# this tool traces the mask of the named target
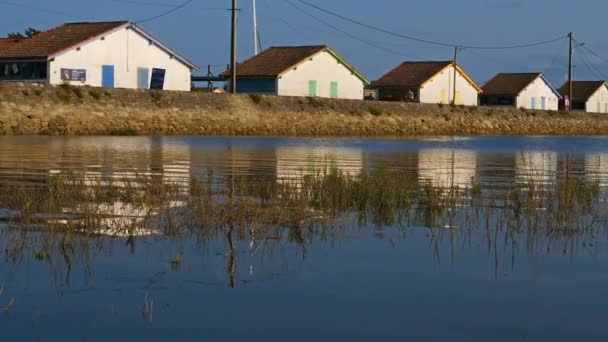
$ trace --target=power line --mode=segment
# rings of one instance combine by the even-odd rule
[[[305,14],[336,31],[341,33],[347,36],[352,39],[356,40],[367,45],[371,46],[384,51],[398,56],[403,57],[403,56],[408,57],[406,54],[390,49],[381,46],[373,42],[360,38],[355,35],[343,30],[332,24],[308,12],[298,6],[290,0],[286,0],[287,3],[299,11]]]
[[[135,22],[138,24],[149,22],[161,18],[179,10],[185,7],[194,1],[195,0],[188,0],[183,3],[173,8],[158,15],[142,20]]]
[[[603,62],[608,63],[608,58],[603,57],[586,46],[582,45],[584,46],[581,47],[590,53],[594,56],[598,58],[603,61]]]
[[[304,0],[294,0],[317,10],[341,19],[369,29],[390,35],[422,43],[433,45],[453,48],[455,47],[471,49],[486,50],[501,50],[525,48],[550,44],[567,38],[567,36],[562,36],[549,40],[531,43],[515,45],[495,46],[483,46],[467,45],[448,43],[429,40],[407,35],[402,34],[391,31],[375,26],[370,25],[345,16],[328,10]]]
[[[576,49],[576,51],[579,55],[583,61],[585,65],[590,72],[594,76],[598,79],[602,79],[604,80],[608,79],[603,72],[593,65],[593,64],[580,50],[581,45],[580,47]]]

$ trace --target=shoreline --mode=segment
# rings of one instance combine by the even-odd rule
[[[245,95],[210,94],[201,92],[181,92],[108,89],[68,86],[52,86],[17,83],[0,83],[0,135],[102,136],[143,136],[158,135],[173,136],[342,138],[411,139],[423,137],[458,136],[594,136],[608,135],[608,114],[574,113],[524,110],[500,107],[471,107],[387,102]]]

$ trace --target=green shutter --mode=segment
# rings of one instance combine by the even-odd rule
[[[601,111],[600,102],[598,102],[597,105],[597,112],[600,113]]]
[[[316,97],[317,95],[317,82],[313,80],[310,80],[308,84],[308,96],[311,97]]]
[[[338,98],[338,82],[331,82],[330,87],[330,97],[336,99]]]

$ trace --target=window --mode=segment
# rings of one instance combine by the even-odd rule
[[[44,62],[6,62],[4,63],[0,63],[0,80],[42,80],[47,78],[47,64]]]

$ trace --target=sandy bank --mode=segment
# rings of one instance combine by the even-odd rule
[[[510,108],[464,107],[378,102],[320,99],[217,95],[198,92],[188,93],[66,87],[57,87],[12,83],[0,83],[0,134],[11,135],[43,134],[48,135],[205,135],[228,136],[360,136],[364,137],[383,136],[450,135],[608,135],[608,114],[565,113],[538,111],[525,111]]]

